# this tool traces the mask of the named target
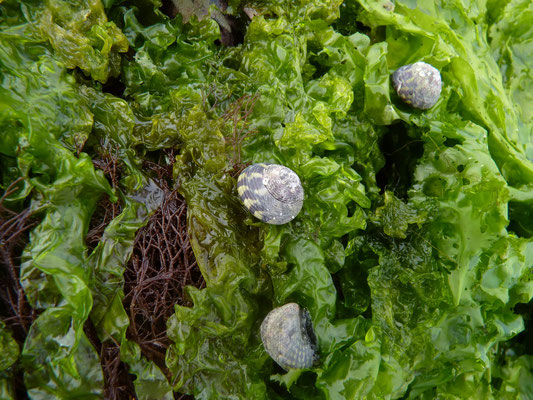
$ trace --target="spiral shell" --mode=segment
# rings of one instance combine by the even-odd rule
[[[238,179],[237,188],[240,199],[246,208],[257,218],[264,222],[277,225],[284,224],[295,218],[302,208],[304,195],[302,186],[298,175],[288,168],[282,165],[258,163],[250,166],[243,170]]]
[[[266,317],[261,325],[261,338],[264,346],[267,352],[277,364],[286,370],[293,369],[311,368],[318,360],[318,355],[316,343],[316,338],[308,311],[302,308],[297,303],[289,303],[271,311]]]
[[[440,72],[432,66],[424,62],[417,62],[417,63],[406,65],[399,68],[392,74],[392,82],[394,88],[402,100],[413,107],[420,109],[430,109],[438,100],[441,92],[442,84]]]

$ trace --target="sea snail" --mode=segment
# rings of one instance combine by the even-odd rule
[[[260,163],[249,166],[243,170],[238,179],[237,186],[238,194],[240,199],[246,208],[257,218],[266,223],[278,225],[284,224],[294,219],[302,208],[304,195],[302,185],[297,174],[290,169],[281,165]]]
[[[438,100],[441,92],[442,84],[440,72],[432,66],[424,62],[416,62],[416,63],[403,66],[399,68],[393,73],[392,78],[393,86],[400,98],[405,102],[413,107],[424,110],[432,107]]]
[[[318,362],[318,355],[316,343],[316,338],[308,311],[295,303],[288,303],[271,311],[265,318],[261,325],[260,331],[263,344],[267,352],[277,364],[286,370],[293,369],[297,369],[310,368]]]

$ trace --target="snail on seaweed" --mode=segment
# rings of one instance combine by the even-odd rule
[[[440,72],[432,66],[424,62],[416,62],[416,63],[403,66],[399,68],[393,73],[392,78],[393,86],[400,98],[405,102],[413,107],[424,110],[432,107],[438,100],[441,92],[442,84]]]
[[[259,163],[245,168],[239,176],[237,184],[237,188],[240,199],[246,208],[257,218],[264,222],[277,225],[284,224],[294,219],[301,209],[303,204],[303,188],[297,174],[290,169],[282,165]]]
[[[297,303],[289,303],[271,311],[265,318],[261,325],[261,338],[264,346],[267,352],[277,364],[286,370],[293,369],[311,368],[318,360],[318,355],[316,343],[316,337],[313,330],[311,319],[307,310],[302,308]]]

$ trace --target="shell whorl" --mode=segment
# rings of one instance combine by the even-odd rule
[[[240,199],[246,208],[257,218],[264,222],[277,225],[286,223],[295,218],[302,208],[304,195],[302,186],[299,178],[296,173],[284,166],[275,164],[270,164],[259,163],[250,166],[243,170],[239,176],[237,184],[237,188]]]
[[[267,352],[277,364],[286,370],[295,369],[311,368],[318,360],[318,355],[316,343],[316,337],[314,333],[311,320],[308,311],[300,307],[295,303],[289,303],[271,311],[265,318],[261,325],[261,338],[264,346]]]
[[[392,78],[393,86],[400,98],[405,102],[413,107],[420,109],[429,109],[437,102],[440,96],[442,86],[442,82],[440,72],[431,65],[424,62],[419,62],[406,65],[399,68],[393,73]]]

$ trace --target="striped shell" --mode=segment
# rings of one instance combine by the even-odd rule
[[[438,100],[441,92],[442,84],[440,72],[432,66],[424,62],[417,62],[417,63],[406,65],[399,68],[393,73],[392,78],[393,86],[400,98],[405,102],[413,107],[420,109],[430,109]]]
[[[238,179],[237,188],[240,199],[246,208],[257,218],[264,222],[277,225],[284,224],[295,218],[302,208],[303,202],[303,189],[299,177],[290,169],[282,165],[258,163],[250,166],[243,170]]]
[[[264,346],[267,352],[277,364],[286,370],[293,369],[311,368],[318,360],[318,356],[316,344],[316,337],[314,333],[311,320],[308,311],[302,308],[296,303],[289,303],[273,310],[267,315],[261,325],[261,338]]]

